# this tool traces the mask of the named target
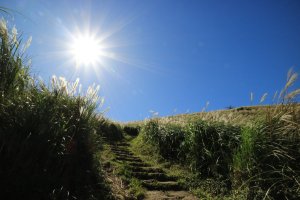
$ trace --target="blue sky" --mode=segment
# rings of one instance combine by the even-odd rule
[[[78,76],[84,87],[94,83],[101,85],[101,94],[105,99],[104,109],[109,108],[106,116],[114,120],[123,121],[138,120],[150,116],[149,110],[158,111],[160,116],[170,115],[188,112],[199,112],[209,100],[208,110],[223,109],[229,105],[237,107],[250,104],[250,92],[254,93],[254,103],[258,104],[260,98],[265,92],[269,93],[269,102],[276,90],[281,90],[286,80],[286,74],[289,68],[294,66],[295,71],[300,72],[300,1],[296,0],[276,1],[272,0],[230,1],[200,1],[137,1],[114,0],[104,1],[78,1],[54,0],[50,1],[18,0],[1,1],[0,5],[14,10],[11,16],[5,16],[10,25],[15,25],[24,38],[32,36],[33,40],[27,53],[32,59],[32,72],[48,82],[52,75],[63,76],[72,81]],[[84,66],[77,68],[65,51],[71,41],[69,37],[79,32],[89,31],[97,37],[105,38],[103,42],[110,57],[103,57],[98,65],[93,67]]]

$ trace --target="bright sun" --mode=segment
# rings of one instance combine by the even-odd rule
[[[80,35],[78,36],[73,38],[72,44],[71,47],[71,54],[77,65],[83,65],[85,66],[94,65],[99,62],[100,62],[100,58],[103,52],[102,53],[102,48],[99,40],[96,38],[90,35]]]

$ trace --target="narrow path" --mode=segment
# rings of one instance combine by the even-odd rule
[[[110,145],[111,151],[116,155],[116,161],[124,162],[128,165],[131,172],[132,176],[140,180],[143,187],[147,190],[146,194],[145,199],[152,200],[164,199],[169,200],[181,199],[184,200],[194,200],[198,199],[185,190],[177,181],[176,177],[172,177],[167,175],[162,169],[154,167],[146,163],[132,153],[129,149],[129,144],[124,141],[114,145]]]

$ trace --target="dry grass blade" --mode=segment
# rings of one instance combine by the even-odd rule
[[[287,95],[288,88],[289,88],[294,84],[298,77],[298,74],[294,72],[290,71],[289,72],[288,79],[286,84],[284,88],[281,92],[279,98],[283,98],[284,99]]]
[[[290,100],[296,98],[300,93],[300,88],[298,89],[297,89],[293,91],[288,94],[287,93],[286,99]]]
[[[260,103],[263,103],[265,100],[268,94],[266,93],[264,93],[260,100]]]

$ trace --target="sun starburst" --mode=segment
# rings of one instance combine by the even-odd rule
[[[82,35],[83,34],[79,34],[74,36],[70,46],[70,52],[72,57],[75,61],[77,65],[81,65],[85,66],[94,65],[100,62],[102,56],[104,52],[103,48],[99,39],[96,38],[90,34],[86,34]]]

